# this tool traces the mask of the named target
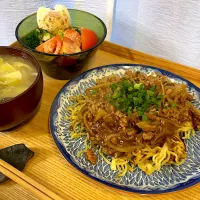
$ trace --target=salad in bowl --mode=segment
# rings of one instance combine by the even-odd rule
[[[68,9],[63,5],[56,5],[54,9],[42,7],[39,8],[36,13],[30,15],[21,21],[16,28],[16,38],[20,44],[36,56],[40,63],[44,72],[51,77],[58,79],[70,79],[85,70],[86,63],[92,58],[101,43],[104,41],[107,34],[107,30],[103,21],[94,15],[84,11],[73,9]]]
[[[47,8],[43,7],[40,7],[37,12],[37,21],[38,27],[28,34],[23,38],[23,42],[28,46],[40,52],[48,53],[53,54],[69,54],[76,53],[89,49],[94,46],[98,43],[98,38],[96,34],[93,30],[83,27],[79,28],[75,28],[71,26],[71,20],[70,15],[66,7],[62,5],[56,5],[54,9]]]

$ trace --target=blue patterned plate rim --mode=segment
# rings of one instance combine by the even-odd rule
[[[151,66],[139,64],[133,64],[122,63],[118,64],[113,64],[100,66],[86,71],[80,74],[66,83],[61,89],[56,96],[53,102],[50,110],[49,123],[51,133],[56,144],[58,148],[66,160],[79,171],[85,175],[105,185],[109,186],[113,188],[135,193],[144,194],[159,194],[173,192],[191,187],[191,186],[195,185],[200,182],[200,177],[194,178],[187,181],[183,183],[181,183],[176,187],[164,190],[154,190],[150,191],[144,190],[139,189],[139,190],[110,183],[110,182],[101,179],[97,177],[92,176],[90,173],[85,170],[80,168],[73,160],[70,155],[66,150],[65,148],[58,138],[55,133],[55,128],[53,123],[54,119],[53,117],[59,107],[58,105],[58,101],[60,96],[72,82],[78,82],[82,79],[89,73],[93,71],[97,71],[103,69],[110,68],[117,69],[122,68],[125,66],[132,67],[132,68],[136,67],[140,67],[154,70],[158,71],[162,74],[167,76],[170,78],[176,78],[180,79],[188,84],[188,86],[193,88],[200,93],[200,88],[199,88],[195,85],[186,79],[166,70]]]

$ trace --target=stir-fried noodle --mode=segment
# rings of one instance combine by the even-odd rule
[[[187,92],[186,85],[171,82],[167,77],[160,74],[148,75],[138,72],[126,71],[125,75],[121,77],[116,75],[109,76],[96,80],[97,84],[85,91],[85,95],[80,95],[72,98],[74,102],[67,109],[70,113],[69,119],[71,123],[71,137],[77,137],[86,136],[85,143],[85,149],[78,153],[80,157],[84,153],[87,159],[94,165],[97,161],[97,157],[91,148],[97,148],[100,156],[110,165],[112,170],[119,170],[118,176],[124,176],[127,171],[132,171],[136,165],[148,175],[156,170],[160,170],[161,166],[172,164],[179,165],[183,163],[186,157],[186,148],[183,140],[188,139],[195,134],[195,130],[200,130],[200,113],[190,102],[194,97]]]

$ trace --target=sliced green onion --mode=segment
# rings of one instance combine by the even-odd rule
[[[145,88],[144,84],[141,84],[140,89],[142,90],[146,89]]]
[[[135,106],[139,105],[139,100],[137,98],[135,101],[134,99],[134,104]]]
[[[133,97],[137,97],[138,95],[138,93],[136,92],[134,92],[132,93]]]
[[[142,107],[143,107],[144,111],[145,111],[149,108],[149,104],[146,102],[145,102]]]
[[[142,107],[137,107],[136,111],[137,109],[137,112],[142,111]]]
[[[127,114],[128,112],[128,115],[130,115],[132,114],[132,110],[128,110]]]
[[[145,90],[141,90],[140,94],[142,94],[139,96],[144,97],[146,96],[146,91]]]
[[[141,98],[143,97],[143,94],[142,93],[138,93],[138,97]]]
[[[143,102],[143,101],[142,97],[138,97],[139,104],[142,104]]]
[[[154,91],[155,91],[156,87],[154,84],[153,86],[151,86],[149,90]]]
[[[133,110],[132,106],[130,106],[127,108],[129,109],[127,110],[132,112],[132,108]]]
[[[156,104],[157,103],[157,99],[154,97],[152,97],[151,100],[152,103]]]
[[[142,121],[147,121],[148,119],[149,118],[145,115],[142,115]]]
[[[146,94],[145,99],[147,101],[149,101],[150,97],[148,94]]]
[[[118,90],[117,92],[116,90],[112,96],[113,99],[116,99],[120,97],[121,95],[121,91]]]
[[[137,84],[135,84],[134,87],[134,89],[139,90],[141,85],[141,83]]]
[[[163,94],[159,93],[157,96],[158,99],[162,99],[163,98]]]
[[[110,87],[112,90],[112,91],[116,90],[117,87],[116,84],[111,84]]]
[[[143,112],[141,111],[136,111],[138,112],[138,116],[140,116],[140,118],[143,114]]]
[[[161,101],[158,101],[157,103],[157,107],[160,108],[161,106]]]
[[[128,91],[131,91],[129,92],[133,91],[133,87],[128,87]]]
[[[172,108],[176,108],[176,104],[174,103],[171,104]]]
[[[123,98],[118,98],[117,101],[119,103],[127,101],[126,100],[126,98],[125,98],[121,97]]]
[[[128,87],[131,85],[130,81],[128,80],[124,80],[123,82],[123,86]]]
[[[148,90],[146,89],[144,84],[142,83],[136,83],[126,79],[120,79],[122,80],[118,82],[110,85],[110,87],[112,91],[109,98],[110,99],[110,103],[116,108],[122,112],[124,112],[129,115],[132,113],[132,110],[135,110],[141,118],[142,116],[145,121],[147,117],[143,114],[149,109],[150,105],[156,105],[157,109],[161,106],[161,100],[163,96],[163,95],[159,93],[156,97],[154,94],[154,90],[155,92],[156,87],[155,85],[151,86]],[[108,98],[104,95],[104,99]]]
[[[118,108],[120,109],[120,111],[124,112],[126,109],[127,108],[123,106],[123,107]]]
[[[118,109],[120,106],[120,104],[116,102],[114,106]]]
[[[147,90],[147,94],[150,96],[153,96],[154,94],[154,92],[150,90]]]
[[[126,96],[130,99],[134,98],[133,97],[133,94],[129,94]]]
[[[92,90],[91,93],[92,95],[97,93],[97,91],[96,90]]]

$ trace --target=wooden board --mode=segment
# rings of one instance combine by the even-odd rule
[[[117,190],[104,185],[93,180],[82,174],[68,163],[61,154],[56,146],[48,128],[48,118],[51,105],[56,95],[67,81],[61,80],[56,80],[49,77],[44,74],[44,91],[41,106],[35,117],[25,124],[10,132],[0,132],[0,149],[18,143],[24,143],[29,148],[35,152],[34,157],[28,162],[26,167],[23,172],[27,175],[44,185],[65,199],[87,200],[92,199],[108,200],[111,199],[129,199],[146,200],[153,199],[157,200],[166,199],[170,200],[181,199],[189,199],[187,200],[199,199],[200,184],[199,184],[188,189],[177,192],[160,195],[143,195]],[[117,45],[108,42],[104,42],[96,54],[94,59],[88,64],[88,69],[107,64],[122,63],[134,63],[150,65],[171,71],[189,80],[199,87],[200,87],[200,71],[186,66],[181,65],[165,60],[133,50]],[[7,181],[0,185],[0,199],[5,200],[18,199],[22,200],[26,199],[30,200],[37,199],[25,190],[13,182],[11,181]],[[18,43],[15,43],[11,46],[21,48]]]

